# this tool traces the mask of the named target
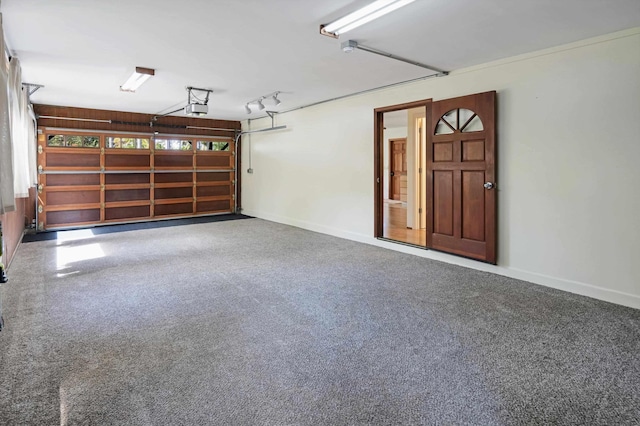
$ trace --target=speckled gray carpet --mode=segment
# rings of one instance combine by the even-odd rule
[[[174,425],[537,424],[640,424],[640,311],[509,279],[256,219],[97,235],[86,239],[23,243],[10,270],[10,282],[1,288],[6,328],[0,335],[0,425]]]

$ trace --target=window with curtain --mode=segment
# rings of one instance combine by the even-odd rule
[[[8,83],[8,58],[6,54],[4,38],[4,32],[2,26],[2,16],[0,13],[0,46],[2,49],[2,54],[0,54],[0,215],[15,210],[14,186],[13,171],[13,159],[11,138]]]

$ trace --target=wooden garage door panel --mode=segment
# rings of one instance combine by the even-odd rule
[[[167,188],[155,188],[154,193],[154,198],[157,200],[161,199],[184,198],[189,198],[193,197],[193,187],[189,187]]]
[[[132,207],[127,207],[105,208],[105,220],[116,220],[133,219],[137,219],[151,216],[150,215],[150,206],[130,206]]]
[[[110,185],[139,184],[150,184],[150,174],[146,173],[116,173],[112,174],[105,174],[105,184]]]
[[[231,173],[225,172],[196,172],[196,178],[197,182],[222,182],[231,180]]]
[[[154,177],[155,183],[185,183],[192,182],[193,178],[193,173],[190,172],[186,173],[159,173],[155,172]]]
[[[155,167],[169,167],[192,168],[193,166],[193,155],[178,155],[175,153],[169,153],[169,155],[162,153],[162,155],[158,154],[155,157]]]
[[[109,153],[111,154],[105,155],[104,161],[105,167],[132,168],[146,168],[150,167],[150,156],[147,154],[141,155],[137,155],[115,154]]]
[[[202,168],[213,168],[217,167],[222,168],[227,168],[232,167],[231,160],[231,155],[202,155],[196,157],[196,163],[197,167]]]
[[[196,188],[196,197],[219,196],[227,196],[231,195],[231,187],[227,185],[222,186],[202,186]]]
[[[73,153],[53,153],[49,152],[46,157],[46,164],[45,168],[50,167],[100,167],[100,152],[83,154]]]
[[[100,174],[50,174],[46,176],[46,187],[67,186],[77,186],[100,185]]]
[[[150,194],[150,189],[124,189],[120,190],[109,190],[105,191],[105,201],[108,202],[137,201],[142,200],[149,200]]]
[[[100,203],[100,190],[90,191],[85,190],[83,191],[63,191],[47,192],[47,203],[49,206],[72,205],[85,204]]]
[[[209,201],[197,202],[196,209],[198,213],[210,212],[227,211],[231,208],[231,200],[215,200],[213,201]]]
[[[77,223],[98,222],[100,219],[100,209],[87,209],[81,210],[58,211],[48,212],[46,216],[48,225],[58,226],[61,225]]]
[[[156,216],[170,215],[183,214],[193,214],[193,203],[179,203],[177,204],[171,204],[155,205],[155,212]]]

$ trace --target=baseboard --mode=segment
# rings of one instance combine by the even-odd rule
[[[509,273],[500,273],[509,277],[525,281],[580,295],[636,309],[640,309],[640,296],[601,287],[581,282],[554,277],[515,268],[503,268]]]
[[[284,224],[333,236],[418,256],[500,275],[596,299],[640,310],[640,295],[635,295],[580,282],[545,275],[516,268],[492,265],[431,250],[427,250],[377,239],[367,235],[342,230],[338,228],[330,227],[279,215],[250,210],[243,210],[243,214],[270,221]]]
[[[243,208],[242,214],[245,215],[270,221],[284,224],[316,232],[364,243],[370,243],[371,237],[367,235],[345,231],[341,229],[321,225],[311,222],[303,221],[288,217],[261,212]]]

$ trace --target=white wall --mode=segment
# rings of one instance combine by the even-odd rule
[[[449,76],[386,89],[280,115],[277,124],[287,124],[287,131],[251,135],[254,174],[243,173],[243,213],[321,232],[522,279],[634,307],[640,308],[640,203],[640,53],[640,28],[454,72]],[[443,99],[497,89],[498,113],[498,162],[499,220],[498,267],[449,255],[383,242],[373,238],[373,108],[428,98]],[[252,123],[253,128],[269,126],[269,120]]]

